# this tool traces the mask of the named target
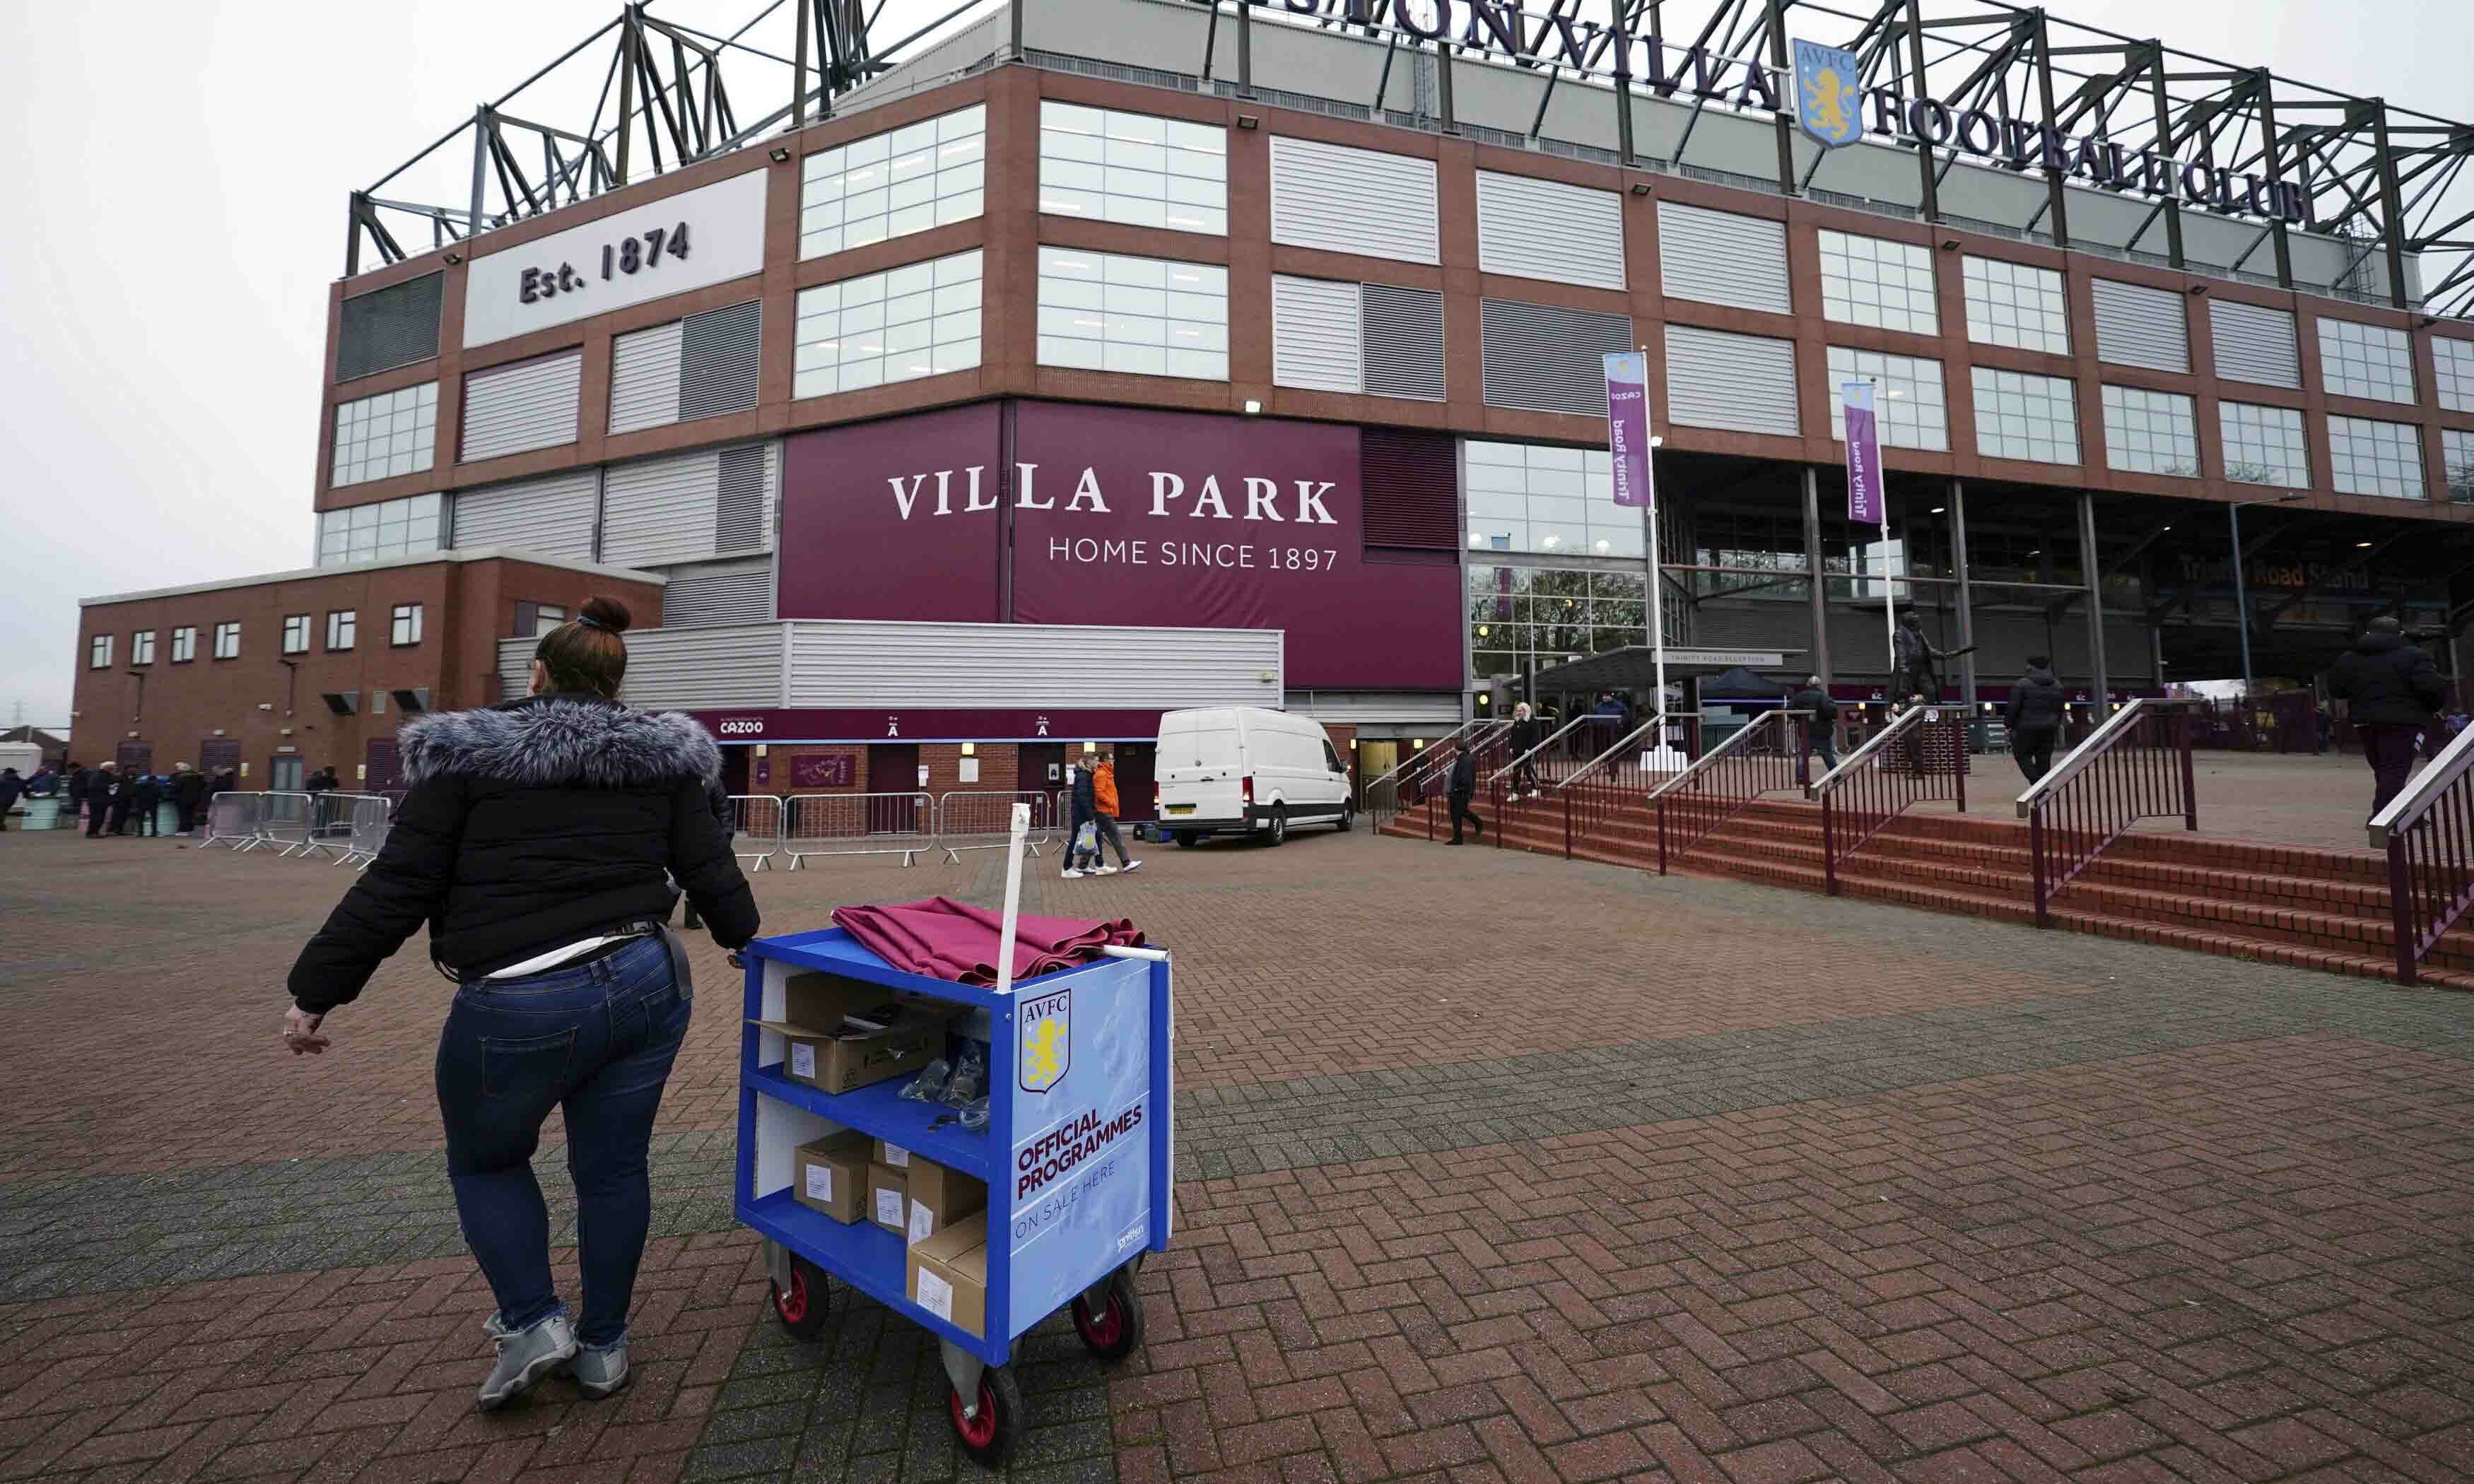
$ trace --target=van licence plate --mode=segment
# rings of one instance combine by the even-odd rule
[[[1194,812],[1196,806],[1192,804],[1181,804],[1177,805],[1165,805],[1163,812],[1170,815],[1188,815]]]

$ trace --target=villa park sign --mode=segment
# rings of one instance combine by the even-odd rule
[[[2307,224],[2309,200],[2300,186],[2147,151],[2134,151],[2097,136],[2067,136],[2050,123],[2017,119],[1924,97],[1908,98],[1893,87],[1860,88],[1858,60],[1849,51],[1797,41],[1792,73],[1713,52],[1705,45],[1681,49],[1566,14],[1534,15],[1497,0],[1393,0],[1389,21],[1373,20],[1364,0],[1278,0],[1291,12],[1373,26],[1501,56],[1521,63],[1560,66],[1627,81],[1661,98],[1690,97],[1783,115],[1827,149],[1854,143],[1866,135],[1948,148],[2015,171],[2040,170],[2046,175],[2187,203],[2212,211]]]

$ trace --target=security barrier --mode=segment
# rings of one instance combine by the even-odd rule
[[[350,805],[344,816],[343,854],[336,863],[340,866],[352,864],[363,870],[374,861],[391,827],[393,802],[381,794],[327,795]]]
[[[1038,791],[952,791],[941,796],[935,811],[935,847],[945,851],[947,863],[958,863],[960,850],[1002,849],[1009,842],[1013,805],[1027,804],[1031,811],[1028,851],[1032,858],[1040,857],[1039,845],[1055,840],[1059,825],[1056,796]]]
[[[236,851],[245,851],[261,844],[259,825],[264,813],[264,795],[259,793],[219,792],[210,797],[205,813],[204,833],[199,843],[201,849],[219,845]]]
[[[305,857],[317,855],[322,850],[314,835],[317,820],[317,796],[304,792],[270,792],[265,795],[267,804],[261,826],[262,843],[278,847],[279,855],[286,858],[299,854]]]
[[[895,793],[816,794],[792,796],[787,800],[788,816],[781,849],[789,858],[788,870],[798,870],[807,857],[900,854],[906,867],[914,865],[916,851],[933,848],[936,837],[936,809],[931,796],[924,792]]]
[[[774,854],[781,850],[785,832],[785,801],[778,796],[728,796],[733,808],[734,850],[740,861],[753,860],[752,872],[762,872]]]

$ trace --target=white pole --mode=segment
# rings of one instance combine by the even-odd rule
[[[1662,437],[1649,437],[1643,458],[1644,468],[1651,470],[1647,574],[1651,636],[1653,643],[1656,694],[1650,709],[1653,720],[1667,713],[1665,644],[1662,618],[1662,584],[1659,511],[1655,491],[1654,453],[1662,443]],[[1686,766],[1684,758],[1667,744],[1664,726],[1661,723],[1643,756],[1645,770],[1679,772]]]
[[[1017,927],[1023,850],[1029,827],[1030,806],[1026,802],[1012,804],[1009,836],[1007,877],[999,951],[998,975],[995,992],[999,996],[1009,995],[1012,986],[1012,963]]]

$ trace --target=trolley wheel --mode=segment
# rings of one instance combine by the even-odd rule
[[[1198,845],[1201,838],[1195,830],[1177,830],[1173,833],[1173,838],[1179,847],[1190,848]]]
[[[949,1390],[949,1408],[952,1424],[964,1452],[976,1463],[989,1469],[1001,1468],[1013,1452],[1023,1431],[1023,1407],[1019,1387],[1009,1367],[992,1367],[982,1370],[976,1415],[966,1418],[961,1393]]]
[[[1140,1346],[1143,1336],[1142,1308],[1134,1290],[1130,1269],[1120,1269],[1106,1281],[1104,1304],[1095,1312],[1084,1296],[1077,1296],[1071,1306],[1075,1326],[1083,1344],[1103,1364],[1119,1362]]]
[[[1274,804],[1269,819],[1269,826],[1263,837],[1263,844],[1268,848],[1276,848],[1285,842],[1288,826],[1285,805]]]
[[[783,1328],[793,1337],[805,1341],[818,1337],[828,1318],[830,1299],[828,1275],[809,1260],[794,1254],[790,1257],[791,1282],[786,1290],[777,1281],[770,1285],[774,1312]]]

